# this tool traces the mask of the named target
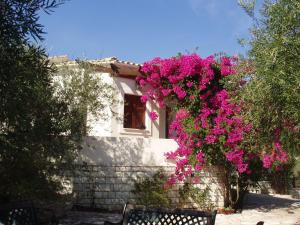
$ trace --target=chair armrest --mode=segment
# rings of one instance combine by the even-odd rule
[[[122,225],[122,221],[118,222],[116,222],[104,221],[104,225]]]

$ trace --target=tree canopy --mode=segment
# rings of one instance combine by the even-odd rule
[[[61,169],[72,164],[77,148],[77,139],[73,129],[74,117],[70,117],[69,105],[55,96],[51,78],[53,69],[49,63],[47,54],[43,48],[37,47],[29,40],[30,38],[41,39],[43,32],[43,26],[38,23],[38,11],[43,10],[48,14],[62,2],[45,0],[1,0],[0,5],[0,107],[0,175],[1,179],[0,192],[0,201],[6,201],[21,198],[42,198],[53,197],[61,187],[59,180],[54,178],[61,174]]]
[[[240,1],[240,4],[253,19],[254,25],[251,29],[251,37],[249,41],[249,47],[248,62],[250,62],[252,69],[252,73],[243,72],[243,78],[249,81],[241,90],[239,94],[240,99],[246,104],[247,110],[246,117],[251,120],[257,132],[255,139],[256,147],[262,148],[278,137],[283,144],[284,148],[293,156],[299,154],[300,126],[300,59],[300,3],[296,0],[283,0],[269,1],[265,0],[258,16],[254,14],[255,6],[254,1]]]

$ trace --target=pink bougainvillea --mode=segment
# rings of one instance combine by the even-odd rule
[[[166,59],[156,58],[151,61],[147,62],[140,68],[141,76],[137,77],[137,82],[145,90],[145,94],[141,99],[143,103],[149,100],[156,101],[161,108],[171,103],[173,109],[176,109],[176,115],[169,128],[171,134],[175,134],[173,138],[177,142],[178,146],[176,151],[167,153],[165,157],[176,161],[176,170],[169,180],[169,184],[173,184],[198,173],[203,169],[206,163],[218,165],[218,164],[227,162],[233,165],[239,173],[251,173],[250,166],[251,160],[256,157],[261,157],[264,167],[270,168],[275,161],[283,163],[287,161],[287,154],[283,151],[279,142],[273,146],[275,150],[271,155],[266,154],[260,156],[243,147],[244,136],[252,130],[251,124],[244,122],[239,116],[241,107],[231,102],[229,94],[222,84],[224,77],[230,76],[235,73],[235,68],[236,58],[226,57],[222,57],[218,61],[212,56],[203,59],[196,54],[190,55],[183,55],[179,57],[173,57]],[[150,115],[151,119],[157,119],[157,115],[151,114]]]
[[[157,120],[158,116],[158,114],[157,113],[152,111],[152,112],[149,113],[149,116],[152,121]]]
[[[144,95],[141,97],[141,101],[142,103],[146,103],[148,100],[148,96]]]
[[[283,151],[281,143],[278,141],[277,141],[273,143],[274,147],[271,151],[272,152],[264,154],[263,159],[263,167],[269,169],[273,167],[277,170],[280,170],[282,167],[280,165],[285,163],[288,161],[288,157],[287,153]]]

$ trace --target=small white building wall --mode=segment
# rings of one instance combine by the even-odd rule
[[[108,73],[97,73],[96,75],[100,77],[115,88],[115,96],[118,102],[112,109],[117,115],[113,116],[109,108],[105,109],[107,114],[107,118],[94,118],[88,114],[87,122],[90,129],[87,136],[82,143],[82,149],[76,163],[82,166],[78,171],[78,175],[74,177],[74,191],[77,196],[77,205],[93,207],[102,207],[106,209],[117,209],[122,208],[123,203],[127,201],[134,202],[136,197],[131,192],[138,176],[148,176],[155,173],[159,168],[163,168],[168,174],[175,173],[175,164],[166,160],[165,153],[176,150],[178,146],[176,142],[172,139],[165,139],[166,121],[165,110],[159,108],[153,103],[147,101],[146,108],[145,122],[146,128],[145,130],[123,128],[124,102],[124,95],[129,94],[142,96],[142,92],[138,88],[134,79],[112,76]],[[223,200],[222,187],[219,183],[218,173],[208,172],[203,172],[202,179],[203,188],[207,185],[211,188],[211,199],[216,206],[223,207]],[[156,111],[160,115],[157,121],[151,121],[148,114],[152,111]],[[175,197],[175,202],[179,199]]]

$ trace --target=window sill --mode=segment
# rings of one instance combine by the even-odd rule
[[[149,130],[145,129],[141,129],[127,128],[122,128],[122,129],[119,133],[123,135],[132,135],[143,136],[147,136],[147,137],[151,136],[151,132]]]

